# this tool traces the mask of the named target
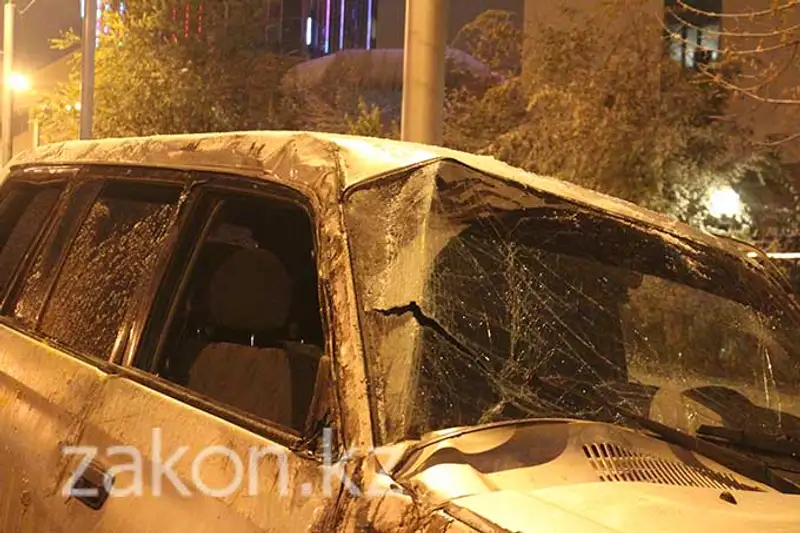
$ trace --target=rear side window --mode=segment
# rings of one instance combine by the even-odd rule
[[[60,184],[37,185],[25,183],[12,183],[0,202],[0,298],[6,294],[15,271],[36,239],[54,208],[64,187]]]
[[[170,229],[176,220],[180,189],[160,186],[112,182],[105,185],[89,211],[69,249],[44,311],[38,328],[41,333],[80,353],[100,358],[108,358],[128,313],[137,301],[138,290],[147,287]]]

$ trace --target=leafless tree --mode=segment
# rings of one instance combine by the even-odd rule
[[[735,4],[724,11],[702,7],[705,3],[689,0],[670,0],[664,20],[665,26],[670,33],[672,51],[684,54],[688,51],[696,68],[726,90],[752,102],[780,108],[779,113],[786,117],[791,113],[800,112],[800,0],[760,0],[755,8],[737,8]],[[767,145],[776,146],[800,139],[800,127],[796,131],[790,131],[761,143]]]

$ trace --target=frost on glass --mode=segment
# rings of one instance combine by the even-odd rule
[[[371,391],[382,440],[395,441],[450,427],[533,417],[560,417],[634,424],[637,417],[649,417],[690,433],[702,424],[769,432],[800,431],[800,363],[797,312],[780,292],[741,259],[682,241],[667,234],[529,192],[449,164],[433,165],[402,178],[353,192],[347,205],[347,223],[352,247]]]
[[[126,313],[134,301],[135,292],[151,275],[159,253],[177,212],[178,202],[167,203],[117,195],[99,199],[92,207],[71,248],[42,319],[40,328],[43,333],[80,352],[99,357],[107,357],[112,349]]]
[[[73,180],[67,187],[66,194],[73,200],[69,202],[62,202],[53,217],[56,222],[52,230],[34,258],[30,267],[22,277],[14,307],[13,316],[22,323],[30,327],[35,327],[37,317],[43,306],[52,280],[57,273],[58,259],[63,246],[68,240],[72,222],[77,220],[84,201],[90,201],[94,193],[92,188],[85,186],[85,182],[81,180]]]
[[[3,224],[9,226],[3,228],[3,233],[9,231],[0,248],[0,294],[4,293],[15,270],[38,234],[51,211],[58,200],[62,187],[47,187],[16,194],[12,193],[3,204],[1,209],[3,214],[14,211],[19,207],[24,206],[24,211],[12,220],[3,220]]]

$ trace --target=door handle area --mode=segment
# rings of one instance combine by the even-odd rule
[[[95,463],[93,463],[88,466],[83,474],[74,483],[72,494],[74,498],[93,510],[99,510],[104,505],[108,498],[114,482],[113,476],[106,472],[102,466]]]

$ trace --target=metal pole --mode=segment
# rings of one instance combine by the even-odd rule
[[[13,89],[11,85],[14,55],[14,30],[16,9],[14,4],[11,0],[7,0],[4,7],[3,71],[2,90],[2,143],[2,163],[4,167],[13,157],[13,133],[12,129],[13,117]]]
[[[401,136],[403,140],[425,144],[440,145],[442,141],[445,76],[445,63],[448,8],[449,0],[406,0],[405,39]]]
[[[34,118],[32,121],[32,144],[33,148],[37,148],[40,146],[41,142],[40,127],[40,123],[38,118]]]
[[[95,64],[95,56],[97,32],[96,31],[97,17],[96,0],[84,0],[84,18],[82,46],[81,104],[80,119],[80,139],[92,139],[93,133],[94,92]]]

